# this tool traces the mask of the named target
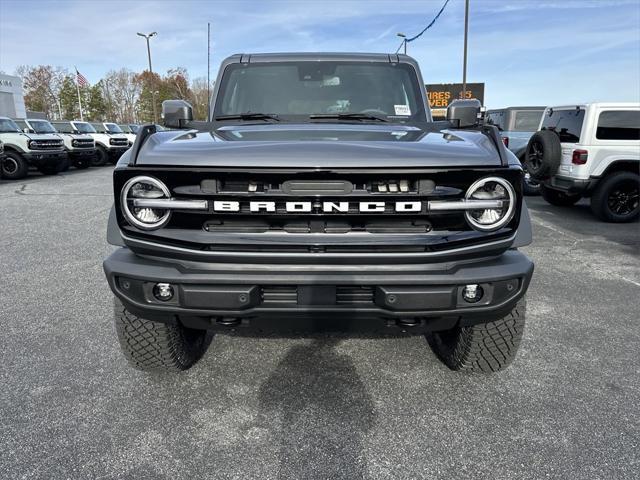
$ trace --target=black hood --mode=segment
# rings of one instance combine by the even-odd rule
[[[236,125],[219,127],[212,132],[184,131],[159,132],[151,136],[142,147],[135,163],[141,165],[212,167],[239,167],[326,168],[345,167],[349,168],[368,167],[425,167],[500,166],[501,162],[497,147],[491,138],[479,131],[467,130],[427,130],[405,125],[339,124],[320,123],[301,124],[281,124]]]

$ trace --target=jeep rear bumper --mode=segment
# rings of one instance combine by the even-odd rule
[[[291,320],[295,326],[311,319],[316,326],[323,321],[348,323],[355,319],[370,321],[381,320],[388,325],[410,320],[425,330],[447,329],[459,324],[466,325],[491,321],[507,314],[527,290],[535,266],[526,256],[516,250],[510,250],[497,257],[422,265],[369,265],[217,264],[170,260],[137,256],[127,248],[120,248],[104,261],[104,269],[111,289],[130,311],[145,318],[167,322],[179,321],[194,328],[222,328],[226,325],[249,324],[269,318],[278,323]],[[479,284],[485,294],[475,303],[469,303],[462,298],[462,289],[469,284]],[[156,283],[170,283],[175,294],[169,301],[155,299],[153,291]]]
[[[584,195],[589,193],[597,181],[593,179],[579,179],[555,175],[544,182],[545,187],[561,191],[569,195]]]

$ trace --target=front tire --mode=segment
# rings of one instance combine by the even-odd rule
[[[618,223],[629,222],[637,218],[640,213],[639,197],[640,187],[640,176],[634,173],[625,171],[621,171],[612,174],[601,181],[596,188],[591,198],[591,208],[594,214],[602,221]]]
[[[516,356],[524,332],[526,303],[523,297],[505,317],[487,323],[464,327],[458,327],[442,332],[435,332],[428,337],[431,347],[436,354],[450,369],[471,372],[492,373],[501,370],[508,366]]]
[[[90,167],[91,165],[91,159],[86,157],[82,158],[78,158],[73,161],[73,166],[77,169],[86,169]]]
[[[568,206],[572,206],[580,200],[581,196],[579,195],[568,195],[563,192],[540,185],[540,192],[545,201],[552,205],[561,207]]]
[[[93,157],[92,162],[92,166],[97,167],[103,166],[106,165],[109,159],[109,156],[106,150],[106,149],[99,145],[96,149],[96,155]]]
[[[16,180],[24,178],[28,175],[29,167],[28,163],[19,153],[11,151],[5,151],[5,158],[1,162],[0,171],[2,178],[13,180]]]
[[[128,311],[119,300],[115,299],[114,303],[115,315],[115,326],[121,349],[128,362],[135,368],[144,371],[166,371],[177,372],[186,370],[194,365],[205,353],[211,341],[212,335],[205,330],[199,330],[189,329],[179,324],[166,324],[145,319],[137,316]]]

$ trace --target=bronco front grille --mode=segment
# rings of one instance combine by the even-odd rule
[[[138,175],[150,175],[165,183],[175,200],[207,200],[207,210],[174,210],[167,224],[158,230],[143,232],[129,225],[118,208],[118,222],[127,235],[194,250],[214,252],[273,252],[331,254],[391,253],[396,252],[409,253],[432,252],[509,237],[517,226],[520,204],[512,221],[496,232],[487,233],[473,230],[466,221],[463,212],[429,211],[427,202],[435,200],[462,200],[469,186],[481,177],[499,175],[510,180],[521,199],[521,169],[438,169],[419,171],[397,171],[391,170],[366,172],[314,171],[280,172],[269,171],[241,172],[201,169],[197,171],[182,169],[153,169],[135,167],[115,172],[114,183],[117,205],[122,187],[127,180]]]
[[[54,150],[61,149],[63,145],[62,140],[36,140],[30,142],[30,148],[40,150]]]

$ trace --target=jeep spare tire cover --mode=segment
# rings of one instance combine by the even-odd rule
[[[542,130],[535,133],[530,139],[527,146],[524,159],[527,170],[532,177],[539,180],[548,178],[555,174],[560,164],[561,158],[561,145],[559,137],[555,132],[548,130]]]

